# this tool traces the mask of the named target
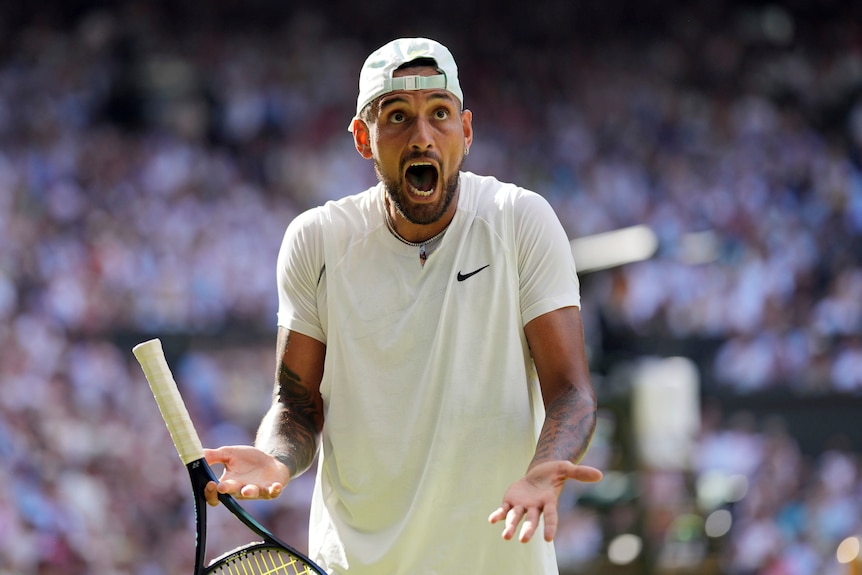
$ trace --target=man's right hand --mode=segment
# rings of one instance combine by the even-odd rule
[[[215,449],[204,449],[205,458],[210,465],[221,464],[225,467],[218,484],[211,482],[205,487],[205,496],[208,504],[214,506],[218,504],[218,494],[229,494],[239,499],[272,499],[278,496],[290,480],[290,472],[286,465],[267,453],[251,446],[226,446]]]

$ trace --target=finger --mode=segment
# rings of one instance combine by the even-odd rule
[[[544,518],[544,537],[545,541],[550,542],[554,540],[557,531],[559,519],[558,513],[556,505],[546,505],[543,512]]]
[[[272,484],[268,490],[268,495],[270,499],[277,498],[281,493],[284,487],[283,484],[277,482]]]
[[[520,506],[515,506],[507,513],[506,518],[505,527],[502,536],[504,540],[511,540],[515,533],[517,527],[524,515],[525,509]]]
[[[211,506],[216,506],[219,502],[218,497],[218,493],[217,484],[212,481],[207,483],[204,489],[204,495],[207,503]]]
[[[204,456],[208,464],[212,465],[215,464],[225,464],[228,459],[228,455],[224,449],[215,449],[203,448]]]
[[[246,484],[240,489],[239,494],[242,498],[249,499],[257,499],[261,498],[261,489],[258,485],[252,484]]]
[[[228,479],[222,481],[217,484],[218,493],[223,494],[228,494],[234,496],[241,496],[243,485],[235,480]]]
[[[511,508],[510,504],[506,503],[490,514],[489,519],[489,523],[494,524],[504,519]]]
[[[540,509],[533,507],[528,510],[525,515],[519,537],[519,541],[523,543],[529,542],[538,528],[540,513]]]
[[[247,484],[241,487],[236,496],[245,499],[272,499],[280,495],[280,494],[283,489],[283,485],[280,483],[274,483],[268,488],[253,484]]]

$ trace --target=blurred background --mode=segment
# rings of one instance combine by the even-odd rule
[[[601,421],[587,461],[607,471],[600,485],[567,487],[557,553],[563,574],[632,574],[841,575],[859,572],[862,370],[862,4],[835,0],[807,2],[559,0],[407,3],[383,0],[372,3],[253,0],[120,1],[5,1],[0,14],[0,486],[0,574],[163,575],[190,571],[194,534],[186,478],[130,347],[160,336],[206,446],[249,441],[269,401],[275,364],[275,258],[284,228],[299,211],[373,185],[373,168],[356,154],[346,127],[354,111],[358,71],[367,53],[396,36],[424,35],[448,44],[460,66],[466,106],[473,110],[476,141],[464,168],[516,182],[549,198],[572,239],[640,224],[655,231],[658,251],[647,261],[582,273],[582,306]],[[284,538],[304,550],[311,472],[296,480],[279,500],[249,506]],[[219,524],[217,511],[211,535],[227,543],[235,534]]]

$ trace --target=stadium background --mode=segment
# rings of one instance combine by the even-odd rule
[[[357,72],[367,52],[397,35],[427,35],[448,44],[459,62],[467,106],[474,111],[476,140],[465,168],[517,182],[549,198],[572,239],[640,223],[652,226],[660,239],[657,256],[645,262],[583,275],[582,292],[590,356],[601,407],[599,433],[587,460],[609,472],[595,488],[569,487],[558,551],[565,574],[839,574],[859,572],[849,559],[862,529],[859,414],[862,380],[862,22],[858,2],[645,1],[436,2],[431,4],[267,1],[101,2],[5,2],[0,18],[0,463],[0,574],[158,574],[187,571],[193,539],[185,478],[130,348],[147,337],[162,337],[206,445],[249,441],[269,398],[274,362],[274,260],[284,226],[300,210],[373,184],[372,169],[356,154],[345,129],[355,101]],[[286,540],[304,545],[310,474],[298,479],[277,502],[252,505]],[[643,390],[671,391],[657,421],[635,416]],[[673,423],[653,442],[656,422]],[[214,535],[228,541],[233,534],[216,526]]]

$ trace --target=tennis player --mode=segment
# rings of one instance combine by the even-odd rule
[[[558,522],[557,499],[566,480],[598,482],[602,472],[579,464],[594,431],[596,406],[587,364],[580,313],[579,284],[567,236],[548,202],[530,190],[461,170],[473,140],[472,112],[466,109],[455,62],[448,48],[427,38],[393,40],[370,55],[361,69],[356,114],[349,125],[358,153],[372,162],[380,182],[372,188],[305,212],[288,225],[278,260],[278,365],[272,406],[261,423],[255,446],[228,446],[206,451],[207,461],[226,465],[219,485],[209,485],[208,502],[216,504],[216,490],[246,498],[276,497],[290,480],[306,470],[320,450],[309,532],[309,555],[330,573],[355,575],[482,574],[557,574],[553,540]]]

